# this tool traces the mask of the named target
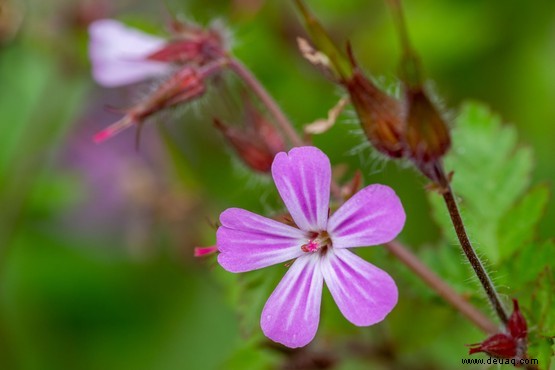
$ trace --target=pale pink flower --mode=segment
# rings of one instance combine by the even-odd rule
[[[272,175],[277,188],[292,218],[298,227],[293,227],[242,209],[229,208],[220,215],[221,226],[217,232],[218,261],[223,268],[231,272],[245,272],[288,261],[295,260],[266,303],[261,316],[261,326],[265,335],[271,339],[292,348],[305,346],[315,337],[319,321],[321,298],[324,280],[343,315],[352,323],[358,326],[368,326],[382,321],[397,304],[398,292],[394,281],[387,273],[367,262],[347,249],[355,247],[383,244],[395,238],[404,226],[405,214],[401,202],[392,189],[383,185],[371,185],[359,191],[329,217],[329,205],[331,170],[329,159],[323,152],[314,147],[301,147],[277,154],[272,165]]]
[[[163,48],[166,42],[165,40],[126,26],[120,22],[110,19],[102,19],[94,22],[89,26],[90,41],[89,46],[89,54],[92,64],[93,76],[96,82],[105,87],[115,87],[133,83],[168,73],[172,66],[168,63],[146,59],[152,54]]]

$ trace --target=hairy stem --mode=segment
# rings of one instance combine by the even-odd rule
[[[456,309],[485,333],[490,334],[496,333],[498,330],[497,326],[475,307],[463,298],[438,276],[425,265],[407,248],[399,242],[395,240],[385,244],[388,250],[394,255],[414,273],[419,277],[440,296]]]
[[[506,324],[508,320],[508,316],[501,302],[498,294],[490,278],[469,239],[458,207],[451,187],[447,183],[446,191],[442,194],[449,212],[450,217],[461,246],[466,256],[477,276],[486,293],[487,296],[497,315],[503,324]]]

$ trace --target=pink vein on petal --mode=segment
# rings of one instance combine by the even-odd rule
[[[331,174],[331,167],[328,157],[316,147],[299,147],[291,149],[288,153],[282,152],[277,154],[272,165],[272,175],[278,191],[293,219],[300,229],[307,231],[318,231],[326,229],[328,215]]]
[[[307,240],[305,233],[298,229],[239,208],[229,208],[220,215],[221,226],[217,232],[217,245],[220,252],[218,259],[220,265],[230,272],[244,272],[284,262],[295,258],[303,254],[301,247]]]
[[[339,208],[330,218],[328,222],[328,231],[333,241],[334,248],[349,248],[382,244],[393,240],[400,232],[404,225],[406,217],[402,204],[393,190],[387,186],[376,184],[365,187],[359,191]]]
[[[309,343],[316,334],[319,322],[323,278],[320,269],[319,257],[312,255],[305,255],[296,260],[272,294],[264,307],[261,317],[261,326],[265,335],[272,340],[292,348],[302,347]]]

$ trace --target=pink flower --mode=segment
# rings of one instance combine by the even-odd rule
[[[397,303],[398,294],[395,282],[387,273],[367,262],[348,250],[353,247],[376,245],[388,242],[395,238],[404,226],[405,215],[401,202],[392,189],[383,185],[371,185],[358,192],[329,217],[329,205],[331,170],[329,159],[323,152],[314,147],[301,147],[277,154],[272,165],[272,175],[277,188],[297,227],[293,227],[238,208],[227,209],[220,216],[221,226],[217,232],[218,261],[223,268],[231,272],[245,272],[288,261],[295,260],[266,303],[261,316],[261,327],[266,336],[275,341],[293,348],[305,346],[315,337],[319,321],[321,298],[324,280],[342,313],[349,321],[358,326],[368,326],[382,321]]]
[[[172,23],[172,40],[167,40],[150,35],[111,19],[103,19],[93,22],[89,27],[90,41],[89,52],[93,70],[93,76],[98,83],[106,87],[115,87],[141,81],[150,78],[170,73],[175,65],[186,65],[201,66],[226,56],[227,43],[224,30],[216,26],[206,29],[190,24],[176,22]]]
[[[141,81],[153,77],[162,75],[170,71],[171,65],[167,63],[147,59],[149,55],[160,50],[165,44],[165,40],[142,32],[136,29],[130,28],[115,20],[107,19],[102,19],[94,22],[89,26],[90,41],[89,52],[93,70],[93,76],[96,82],[105,87],[116,87]]]

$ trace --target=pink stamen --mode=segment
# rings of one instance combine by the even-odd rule
[[[304,251],[302,252],[314,252],[318,250],[320,246],[317,240],[309,240],[308,243],[302,246],[301,245],[301,249]]]
[[[218,248],[215,246],[211,246],[213,247],[195,247],[194,252],[194,256],[197,257],[201,257],[207,255],[212,254],[218,251]]]

